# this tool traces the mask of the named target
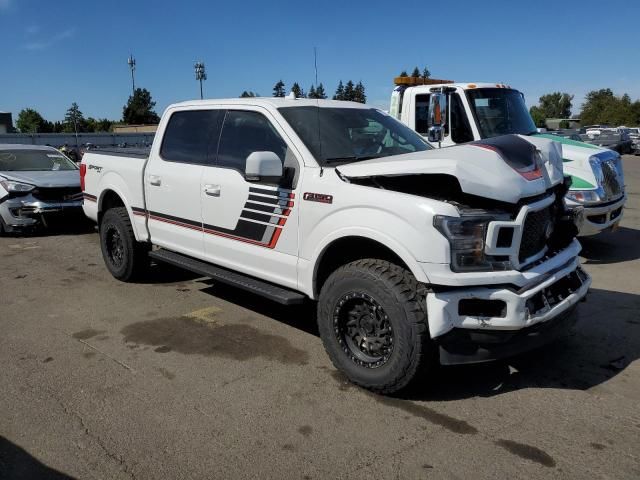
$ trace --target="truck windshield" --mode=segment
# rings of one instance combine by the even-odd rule
[[[403,154],[426,150],[431,148],[422,137],[406,126],[385,113],[373,108],[330,108],[310,106],[279,107],[280,112],[321,165],[330,165]]]
[[[537,131],[534,123],[527,109],[522,95],[516,90],[500,88],[483,88],[479,89],[466,90],[466,94],[479,130],[481,138],[488,138],[508,134],[515,134],[530,135]]]
[[[53,150],[39,150],[18,149],[14,150],[0,150],[0,171],[51,171],[76,170],[77,166],[70,160],[62,154]]]

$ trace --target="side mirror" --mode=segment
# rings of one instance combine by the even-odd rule
[[[431,94],[430,98],[428,120],[429,125],[428,134],[428,140],[431,142],[441,142],[444,136],[444,127],[446,124],[446,111],[447,97],[444,93],[436,92]]]
[[[250,182],[265,181],[275,182],[282,178],[283,172],[282,162],[276,153],[267,151],[252,152],[246,159],[245,172],[245,179]]]

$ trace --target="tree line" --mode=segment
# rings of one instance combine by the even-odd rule
[[[65,114],[63,121],[47,121],[37,110],[30,108],[26,108],[20,111],[16,120],[16,126],[20,133],[83,133],[108,132],[112,130],[113,126],[131,124],[157,124],[160,119],[158,115],[154,110],[156,103],[152,99],[150,92],[144,88],[137,88],[124,106],[122,120],[116,121],[105,118],[97,119],[90,117],[85,118],[77,103],[73,102]]]
[[[640,125],[640,100],[632,101],[627,93],[617,97],[610,88],[588,91],[582,104],[580,113],[574,117],[580,119],[582,125],[592,125],[603,124],[615,126],[635,126]],[[568,128],[574,96],[563,92],[554,92],[540,96],[538,105],[530,107],[530,113],[537,127],[544,127],[546,118],[568,119],[566,123],[561,123],[561,127]]]
[[[357,84],[349,79],[345,85],[341,79],[332,98],[333,100],[352,101],[362,103],[366,103],[366,98],[365,87],[360,80]],[[298,98],[326,99],[329,98],[321,81],[316,87],[313,83],[307,92],[304,91],[298,82],[294,82],[291,87],[290,91]],[[281,78],[274,86],[272,96],[275,97],[286,97],[286,85]],[[244,90],[240,96],[241,98],[261,96],[259,94]]]

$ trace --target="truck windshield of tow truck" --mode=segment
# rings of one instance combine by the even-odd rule
[[[375,158],[387,157],[431,149],[424,139],[415,132],[389,115],[374,108],[353,108],[301,106],[297,107],[280,107],[280,112],[316,159],[322,166],[348,163]]]
[[[480,88],[467,90],[466,94],[481,137],[484,139],[509,134],[531,135],[537,132],[536,127],[528,111],[523,97],[519,91],[506,88]]]

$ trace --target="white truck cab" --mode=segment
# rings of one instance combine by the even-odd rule
[[[85,214],[98,223],[104,263],[115,278],[128,282],[145,273],[151,259],[176,265],[284,304],[318,301],[318,329],[330,358],[354,383],[381,393],[394,393],[409,385],[437,359],[449,364],[492,360],[539,346],[557,337],[575,322],[574,308],[589,290],[590,278],[579,266],[578,217],[566,210],[563,199],[567,187],[562,172],[561,145],[543,138],[524,138],[514,135],[446,149],[435,149],[411,129],[380,110],[356,103],[305,99],[249,98],[195,101],[172,105],[164,113],[149,152],[100,149],[86,153],[80,165]]]
[[[608,229],[616,229],[621,219],[626,198],[622,165],[620,155],[614,151],[548,133],[539,133],[528,111],[522,93],[502,83],[455,83],[451,81],[405,77],[397,77],[390,104],[390,114],[427,138],[430,130],[429,106],[433,93],[442,93],[445,97],[446,107],[446,120],[440,140],[429,142],[436,147],[447,147],[508,134],[515,134],[555,140],[563,144],[564,173],[572,178],[572,184],[566,198],[567,204],[574,207],[584,206],[585,219],[579,235],[592,235]]]

